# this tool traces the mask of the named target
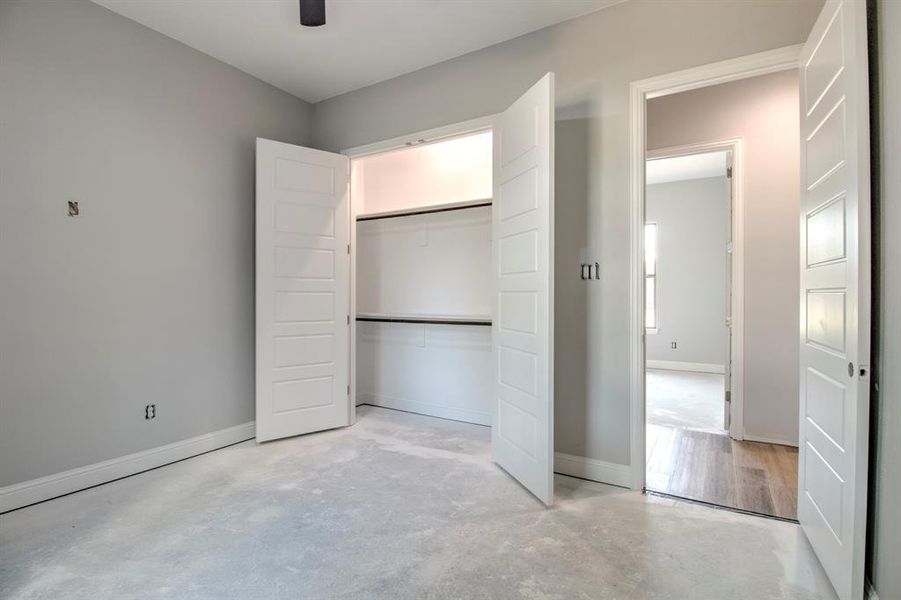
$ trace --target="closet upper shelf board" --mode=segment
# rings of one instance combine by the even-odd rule
[[[424,205],[420,207],[408,209],[375,213],[357,214],[356,221],[364,221],[389,218],[393,218],[445,212],[491,206],[493,201],[488,197],[487,199],[482,199],[442,204],[438,205]]]
[[[440,315],[397,315],[365,314],[359,313],[355,316],[357,321],[368,322],[375,322],[423,324],[448,325],[458,325],[491,326],[492,321],[490,316],[460,316],[456,315],[452,316]]]

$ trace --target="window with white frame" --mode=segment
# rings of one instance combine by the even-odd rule
[[[656,332],[658,327],[657,300],[657,223],[650,222],[645,225],[644,237],[645,249],[645,324],[648,331]]]

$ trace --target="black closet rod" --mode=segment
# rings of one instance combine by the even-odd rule
[[[369,216],[363,215],[356,218],[357,221],[364,221],[403,217],[454,211],[493,206],[491,201],[481,202],[481,203],[458,206],[440,207],[431,209],[427,208],[416,210],[386,214],[378,214]]]
[[[358,316],[355,321],[362,322],[375,322],[398,323],[426,324],[445,325],[487,326],[491,326],[493,322],[482,320],[463,320],[441,319],[417,318],[389,317]]]

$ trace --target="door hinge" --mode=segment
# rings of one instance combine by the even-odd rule
[[[728,166],[726,174],[727,178],[732,178],[733,174],[733,168]]]
[[[350,390],[350,386],[348,384],[347,389],[347,395],[349,396],[351,392]]]
[[[350,317],[351,316],[347,315],[346,320],[346,321],[349,326],[350,322]]]
[[[347,254],[349,255],[351,251],[351,247],[349,243],[347,246]]]

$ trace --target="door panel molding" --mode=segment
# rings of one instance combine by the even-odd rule
[[[345,250],[350,241],[349,160],[344,156],[264,139],[257,139],[256,216],[256,430],[258,442],[332,428],[350,424],[349,373],[350,258]]]
[[[494,208],[492,218],[492,266],[494,287],[492,345],[494,364],[494,415],[492,431],[492,450],[494,461],[549,507],[553,502],[554,432],[553,358],[554,172],[554,75],[549,72],[497,118],[494,133]]]
[[[800,353],[799,488],[798,520],[841,600],[859,599],[864,594],[864,570],[869,420],[869,378],[861,373],[868,373],[870,343],[870,245],[869,116],[868,55],[865,3],[854,0],[827,0],[801,54],[800,138],[802,195],[799,216],[800,244]]]

